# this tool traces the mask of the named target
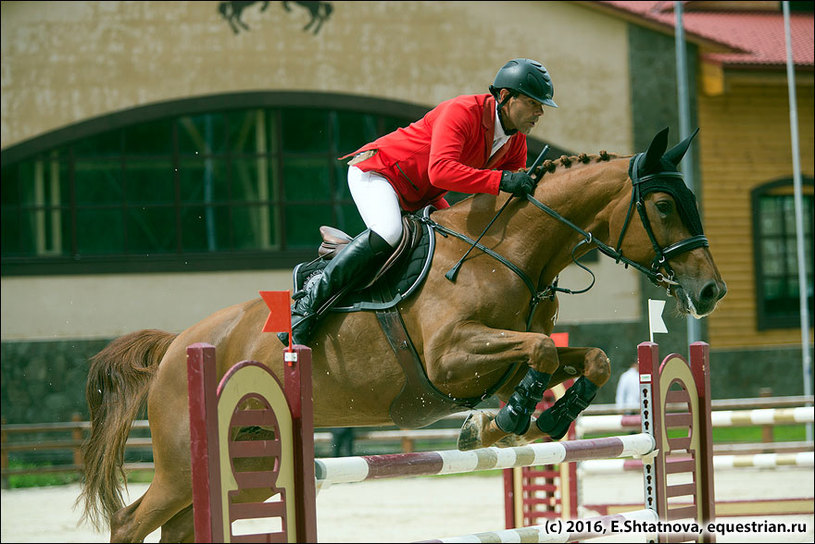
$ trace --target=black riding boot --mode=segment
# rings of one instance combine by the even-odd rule
[[[501,408],[495,419],[495,423],[504,432],[522,435],[528,430],[531,416],[538,402],[540,402],[552,375],[543,373],[530,368],[527,373],[518,385],[505,406]]]
[[[598,387],[585,377],[581,376],[552,407],[547,410],[537,419],[536,424],[541,431],[549,435],[553,440],[560,440],[567,432],[571,423],[591,402],[595,398]]]
[[[313,330],[319,319],[328,309],[331,297],[342,288],[350,288],[366,280],[394,249],[376,233],[368,229],[348,243],[327,265],[315,285],[304,290],[295,295],[295,301],[292,307],[292,330],[293,334],[292,343],[305,345],[309,340]],[[288,347],[288,333],[278,333],[279,339]]]

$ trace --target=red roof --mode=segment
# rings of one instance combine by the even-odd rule
[[[704,59],[730,67],[744,68],[773,67],[782,67],[786,65],[786,46],[783,14],[779,6],[778,11],[709,11],[683,9],[683,23],[686,33],[727,45],[741,52],[714,53],[703,53]],[[794,64],[799,68],[812,68],[814,64],[815,49],[813,13],[790,13],[790,30]],[[674,27],[675,21],[673,1],[603,1],[599,3],[654,21]]]

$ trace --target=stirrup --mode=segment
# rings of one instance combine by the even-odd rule
[[[292,301],[296,301],[306,296],[308,292],[306,288],[304,286],[304,288],[297,291],[292,295]]]
[[[307,340],[311,338],[311,330],[314,325],[313,320],[320,314],[313,313],[304,316],[295,323],[292,324],[292,344],[308,345],[305,342],[297,341],[302,339]],[[289,346],[289,336],[288,332],[280,332],[276,335],[282,343],[287,347]],[[313,322],[304,324],[303,322],[308,320]],[[305,327],[305,332],[301,329]]]

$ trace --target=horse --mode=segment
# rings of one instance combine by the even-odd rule
[[[294,1],[293,3],[301,6],[309,11],[311,18],[309,22],[303,27],[302,31],[308,31],[316,23],[313,29],[313,34],[316,35],[319,31],[323,23],[329,18],[333,11],[333,6],[330,2],[319,0],[304,0],[302,1]],[[289,12],[291,11],[288,0],[283,0],[282,4],[285,10]]]
[[[239,34],[241,26],[244,30],[249,30],[249,27],[241,18],[243,10],[259,1],[257,0],[232,0],[219,2],[218,11],[227,21],[235,34]],[[268,8],[269,0],[265,0],[261,2],[260,12],[263,12]]]
[[[573,261],[594,248],[647,276],[674,297],[679,311],[699,318],[711,313],[727,291],[701,230],[696,201],[683,183],[677,167],[693,135],[667,151],[667,131],[658,132],[645,152],[626,157],[604,152],[545,161],[539,169],[539,183],[526,199],[503,193],[473,195],[448,208],[428,213],[425,222],[434,225],[435,250],[425,281],[397,306],[427,379],[441,395],[454,399],[479,399],[492,394],[507,403],[533,371],[550,375],[549,388],[578,375],[600,388],[610,377],[610,360],[597,347],[556,347],[551,338],[558,312],[558,274]],[[136,542],[161,526],[161,541],[192,541],[193,529],[186,347],[202,341],[215,345],[219,376],[241,359],[261,361],[282,377],[284,348],[275,334],[260,334],[269,311],[261,298],[226,307],[178,334],[155,330],[137,331],[116,339],[92,358],[86,390],[92,429],[82,448],[85,470],[82,493],[76,501],[85,501],[84,517],[98,526],[103,514],[110,527],[111,541]],[[395,419],[390,407],[406,383],[406,376],[374,312],[328,313],[315,331],[312,346],[315,427],[350,427],[390,425]],[[156,472],[146,493],[127,507],[122,504],[121,485],[124,442],[146,398]],[[471,418],[462,430],[468,448],[531,441],[547,436],[532,422],[526,432],[506,433],[489,414]],[[476,248],[451,279],[448,272],[473,244]],[[444,408],[454,412],[454,402]]]

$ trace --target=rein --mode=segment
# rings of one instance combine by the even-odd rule
[[[498,253],[465,235],[444,226],[431,219],[426,213],[420,220],[425,223],[445,237],[451,235],[467,243],[494,258],[513,272],[522,280],[530,291],[532,295],[530,316],[527,321],[526,331],[530,330],[533,317],[538,304],[543,300],[554,296],[552,289],[556,282],[542,290],[538,290],[533,282],[525,272],[519,267]]]
[[[524,282],[531,294],[530,311],[525,330],[529,331],[538,305],[544,299],[552,300],[557,292],[568,294],[582,294],[591,289],[595,282],[595,275],[591,270],[576,259],[575,252],[581,246],[594,243],[598,250],[605,255],[614,259],[617,264],[622,263],[626,268],[630,266],[643,274],[656,286],[664,284],[671,286],[680,285],[674,279],[674,270],[668,265],[668,260],[680,254],[701,247],[709,247],[708,239],[703,234],[692,236],[663,248],[658,244],[645,209],[642,185],[654,181],[668,177],[677,177],[682,180],[682,173],[666,171],[640,177],[638,173],[638,166],[645,154],[641,153],[631,158],[629,169],[629,176],[632,181],[632,195],[625,221],[618,240],[616,249],[594,238],[593,234],[579,227],[531,195],[526,195],[527,201],[581,235],[583,239],[574,246],[571,253],[572,261],[591,275],[592,280],[589,286],[578,291],[557,287],[557,278],[549,285],[542,289],[534,283],[522,269],[498,253],[463,234],[441,225],[429,218],[428,212],[420,220],[446,237],[451,235],[472,245],[498,261],[515,273]],[[655,255],[650,268],[643,266],[623,255],[621,245],[633,215],[634,207],[638,211],[641,221],[655,251]],[[659,270],[665,268],[665,275]]]

